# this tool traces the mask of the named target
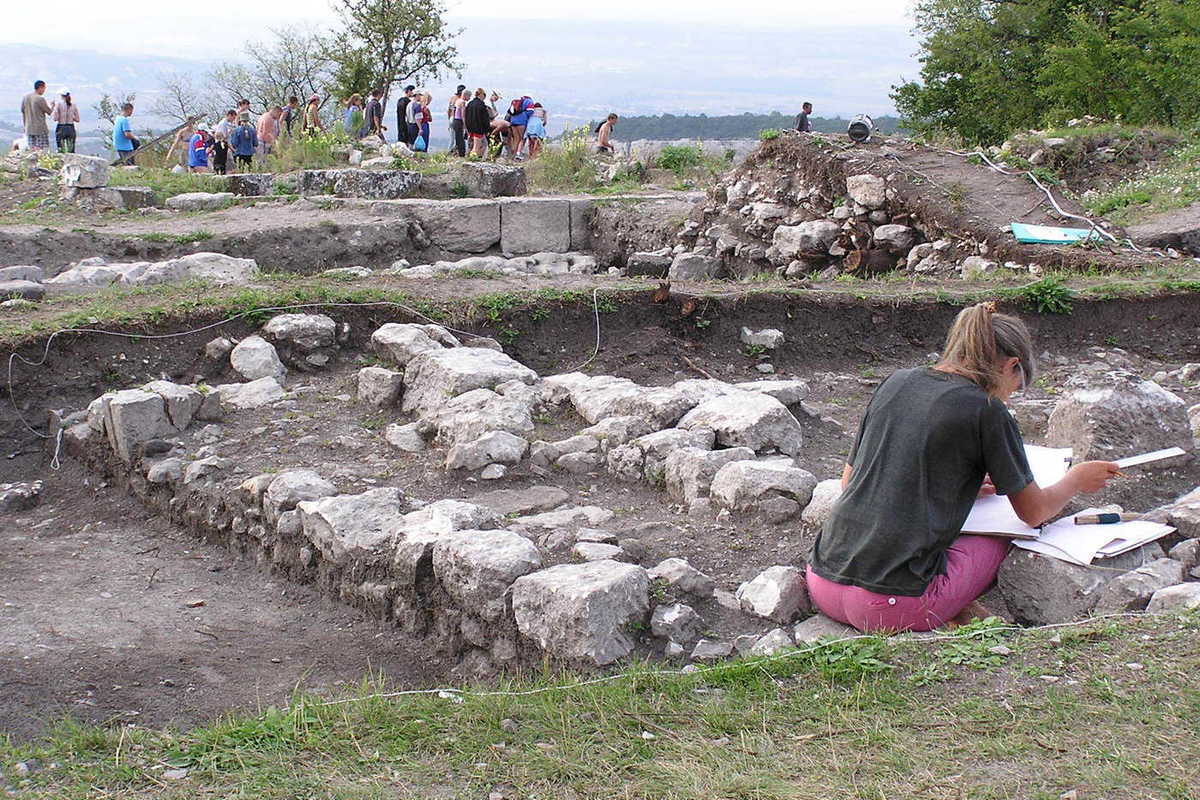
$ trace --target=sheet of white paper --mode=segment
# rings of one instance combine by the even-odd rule
[[[1007,496],[992,496],[979,498],[974,505],[962,529],[964,533],[1008,534],[1015,537],[1034,538],[1038,537],[1038,529],[1028,526],[1018,518]],[[1033,445],[1025,445],[1026,455],[1038,486],[1048,486],[1062,479],[1068,469],[1072,448],[1051,448]]]
[[[1172,447],[1135,456],[1128,457],[1114,462],[1119,469],[1124,469],[1186,454],[1184,450],[1178,447]]]
[[[1098,557],[1116,555],[1160,538],[1173,530],[1170,526],[1141,520],[1113,524],[1075,525],[1071,515],[1046,525],[1038,539],[1015,541],[1016,546],[1083,566],[1088,566]],[[1101,513],[1099,509],[1092,508],[1081,511],[1081,515]]]

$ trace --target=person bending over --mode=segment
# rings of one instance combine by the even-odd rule
[[[995,312],[994,305],[985,303],[962,310],[949,331],[941,359],[935,366],[906,369],[894,373],[879,386],[868,405],[842,476],[843,493],[815,544],[807,572],[811,600],[825,615],[863,631],[924,631],[987,614],[976,599],[991,586],[1011,544],[1007,538],[960,533],[976,498],[982,494],[1006,495],[1019,519],[1035,527],[1056,516],[1075,494],[1099,491],[1118,470],[1112,462],[1090,461],[1074,465],[1061,481],[1043,489],[1034,482],[1017,425],[1004,402],[1035,376],[1029,331],[1019,318]]]

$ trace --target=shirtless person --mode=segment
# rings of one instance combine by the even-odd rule
[[[618,119],[618,115],[614,113],[610,113],[605,122],[598,126],[596,130],[597,136],[597,152],[602,153],[610,154],[614,153],[614,148],[611,142],[611,137],[615,124]]]

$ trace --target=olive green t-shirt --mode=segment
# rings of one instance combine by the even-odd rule
[[[986,475],[990,476],[1000,495],[1017,493],[1033,481],[1018,426],[1003,403],[966,378],[929,368],[898,370],[877,389],[867,409],[848,461],[853,469],[850,480],[814,546],[811,566],[818,575],[834,582],[856,586],[882,594],[920,596],[934,577],[945,572],[945,552],[959,535]]]
[[[31,92],[23,98],[21,108],[25,133],[29,135],[48,135],[48,127],[46,118],[51,112],[51,108],[45,98],[35,92]]]

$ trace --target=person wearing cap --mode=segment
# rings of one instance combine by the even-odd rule
[[[318,95],[314,94],[310,97],[303,113],[301,131],[308,136],[316,136],[324,131],[323,125],[320,118],[320,99]]]
[[[196,130],[189,140],[188,151],[188,171],[194,173],[206,173],[210,171],[208,156],[210,137],[208,132],[209,127],[205,122],[201,121],[196,123]]]
[[[28,150],[44,150],[49,148],[49,133],[46,118],[53,111],[44,96],[46,89],[45,81],[37,80],[34,84],[34,90],[22,99],[21,110]]]
[[[76,131],[75,125],[81,121],[78,106],[73,103],[69,89],[64,88],[59,91],[59,98],[52,107],[51,118],[56,124],[55,135],[56,146],[59,153],[75,153]]]
[[[240,114],[238,118],[238,126],[233,133],[229,143],[234,155],[236,164],[239,170],[251,171],[252,160],[258,145],[258,138],[254,126],[251,121],[250,113],[247,111]]]

